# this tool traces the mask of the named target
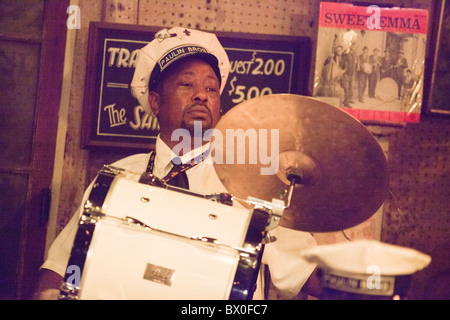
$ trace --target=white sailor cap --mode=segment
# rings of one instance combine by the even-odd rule
[[[140,50],[139,57],[131,84],[132,94],[139,102],[142,107],[149,113],[151,113],[148,98],[149,87],[153,88],[166,68],[176,61],[186,57],[198,57],[203,59],[211,65],[219,80],[220,84],[220,94],[223,90],[230,70],[230,63],[227,54],[215,35],[211,33],[179,27],[174,27],[169,30],[164,28],[155,34],[155,39]]]
[[[374,240],[355,240],[355,241],[319,246],[303,251],[301,256],[308,261],[316,264],[320,270],[321,283],[326,288],[363,295],[376,296],[392,296],[398,292],[403,295],[406,288],[409,284],[411,275],[427,267],[431,261],[431,257],[414,249],[397,246]]]

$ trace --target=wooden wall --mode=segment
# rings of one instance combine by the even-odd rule
[[[63,178],[57,223],[58,232],[66,224],[78,206],[84,189],[104,163],[109,163],[134,152],[97,150],[89,151],[80,149],[80,141],[89,21],[97,21],[167,27],[180,26],[216,31],[289,35],[311,37],[314,47],[317,36],[317,20],[319,9],[319,1],[305,0],[268,0],[264,1],[226,0],[197,0],[185,1],[163,0],[78,0],[81,11],[81,29],[77,31],[75,49],[67,135],[65,146]],[[370,128],[378,136],[389,159],[391,195],[386,201],[382,212],[363,225],[340,233],[316,234],[319,243],[329,243],[359,238],[379,238],[387,242],[414,248],[433,255],[433,259],[448,261],[430,266],[432,272],[445,273],[450,264],[444,247],[448,238],[450,223],[450,195],[449,156],[450,118],[424,117],[419,124],[413,124],[398,128]],[[431,272],[426,272],[420,277],[415,293],[417,298],[429,297],[433,291],[429,291]],[[406,7],[429,8],[431,1],[421,0],[400,1]],[[311,71],[314,66],[314,52],[312,52]],[[442,293],[448,295],[448,289]]]

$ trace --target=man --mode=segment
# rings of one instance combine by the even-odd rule
[[[405,75],[402,81],[402,88],[401,92],[402,102],[402,109],[407,111],[407,107],[409,106],[411,97],[413,93],[414,87],[416,80],[412,73],[413,72],[409,69],[405,70]]]
[[[394,61],[391,54],[391,50],[387,48],[384,52],[384,55],[381,60],[381,70],[380,79],[388,78],[392,78],[393,76],[393,69]]]
[[[358,60],[358,70],[357,74],[358,80],[358,99],[360,102],[364,102],[363,96],[366,88],[367,86],[368,78],[368,74],[370,73],[366,68],[369,64],[369,54],[368,56],[369,49],[366,47],[363,48],[363,53],[359,55]]]
[[[333,53],[328,56],[324,63],[322,72],[322,76],[324,83],[324,95],[328,97],[339,97],[339,102],[340,104],[343,97],[345,101],[345,92],[347,91],[348,81],[342,79],[345,72],[345,61],[342,56],[343,51],[343,47],[341,45],[337,45],[333,50]],[[348,106],[348,104],[344,106]]]
[[[369,74],[368,79],[368,92],[369,98],[375,98],[376,87],[378,82],[380,78],[381,70],[381,57],[379,54],[379,49],[375,48],[372,55],[370,55],[369,60],[369,62],[372,67],[372,72]]]
[[[403,79],[405,75],[405,71],[408,67],[408,63],[406,57],[405,59],[404,53],[401,49],[398,53],[398,56],[395,64],[393,70],[393,76],[398,86],[398,100],[402,99],[401,98],[401,94]]]
[[[353,98],[353,80],[355,76],[356,65],[357,57],[357,46],[354,42],[350,47],[349,51],[342,55],[342,59],[344,60],[344,64],[343,64],[345,71],[341,81],[341,85],[344,89],[344,107],[350,107],[350,103],[354,103]]]
[[[185,178],[180,183],[191,191],[200,194],[210,194],[227,191],[218,178],[211,161],[191,161],[211,156],[207,153],[210,144],[205,140],[198,144],[192,138],[190,147],[182,149],[180,154],[174,154],[174,149],[180,142],[172,139],[172,134],[179,129],[187,130],[194,139],[195,125],[201,124],[203,132],[208,129],[214,128],[220,117],[220,94],[225,85],[229,70],[229,62],[225,52],[215,36],[208,33],[176,27],[169,30],[162,30],[156,34],[155,40],[141,50],[132,84],[133,93],[143,107],[157,116],[160,126],[160,133],[156,142],[155,150],[147,154],[137,154],[118,161],[113,165],[134,172],[148,172],[163,180],[175,165],[171,162],[176,155],[183,164],[192,164],[185,172]],[[277,236],[277,241],[266,244],[262,261],[269,266],[272,281],[277,288],[288,297],[293,298],[303,286],[306,293],[316,295],[319,289],[310,274],[315,274],[315,265],[306,262],[298,255],[302,249],[317,245],[310,234],[278,227],[270,235]],[[66,271],[67,263],[77,228],[77,221],[81,210],[72,219],[55,241],[50,250],[48,258],[41,269],[41,279],[35,298],[55,298]],[[253,297],[258,300],[264,297],[261,278],[258,279],[258,289]],[[128,174],[130,179],[139,180],[139,176]],[[87,199],[91,186],[86,192],[82,204]],[[179,172],[175,177],[182,178],[184,172]]]

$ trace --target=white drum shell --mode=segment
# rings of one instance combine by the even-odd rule
[[[129,216],[139,220],[154,229],[148,230],[135,225],[123,224],[120,220],[104,217],[97,222],[88,253],[82,276],[79,295],[81,299],[228,299],[239,259],[239,252],[228,247],[242,247],[251,217],[251,210],[229,206],[194,196],[134,182],[117,176],[111,186],[101,211],[107,215],[122,218]],[[215,239],[226,246],[215,245],[187,239],[192,237],[206,237]],[[154,266],[156,271],[164,274],[165,280],[149,277],[147,267]]]

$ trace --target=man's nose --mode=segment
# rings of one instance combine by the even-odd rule
[[[195,91],[194,94],[193,99],[196,100],[203,101],[203,102],[207,101],[208,97],[207,91],[206,88],[205,88],[201,86],[197,86]]]

